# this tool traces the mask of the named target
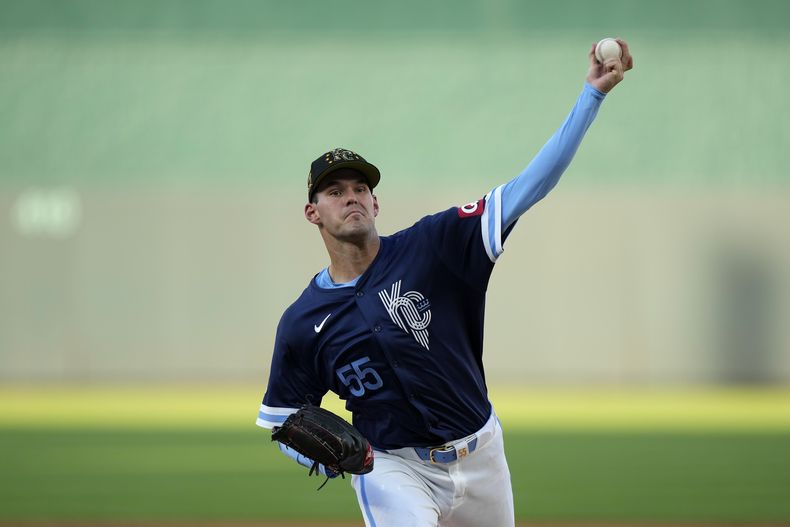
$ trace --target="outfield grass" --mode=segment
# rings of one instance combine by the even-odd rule
[[[194,520],[357,519],[355,497],[347,481],[333,481],[318,493],[319,480],[280,455],[265,432],[253,426],[259,396],[257,387],[147,387],[74,389],[36,387],[0,389],[0,520]],[[492,394],[506,429],[506,446],[512,474],[518,516],[523,519],[570,520],[773,522],[790,520],[790,397],[788,391],[532,391],[499,389]],[[327,404],[338,411],[337,399]]]
[[[790,432],[790,389],[714,389],[704,388],[668,389],[560,388],[531,389],[501,386],[491,388],[490,395],[500,419],[506,423],[508,429],[635,430]],[[194,385],[69,386],[0,386],[0,427],[160,428],[215,427],[248,429],[255,420],[264,388],[254,385],[229,386],[212,384]],[[330,393],[324,399],[322,405],[350,419],[340,400]]]
[[[317,493],[320,478],[306,478],[306,470],[296,467],[269,444],[266,435],[253,430],[215,428],[178,430],[142,429],[3,428],[0,432],[3,471],[0,477],[0,520],[193,520],[358,519],[354,494],[346,481],[333,481]],[[518,514],[521,519],[764,522],[790,520],[790,433],[699,433],[547,431],[509,432],[506,442]]]

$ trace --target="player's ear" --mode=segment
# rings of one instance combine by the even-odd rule
[[[320,225],[320,215],[318,211],[315,203],[310,202],[305,205],[304,209],[304,213],[306,220],[315,225]]]
[[[373,201],[373,205],[374,217],[377,217],[378,214],[380,209],[377,198],[375,194],[372,194]]]

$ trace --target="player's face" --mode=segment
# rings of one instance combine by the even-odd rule
[[[356,241],[363,240],[375,232],[375,220],[379,210],[377,199],[372,193],[365,179],[354,170],[346,169],[339,169],[323,182],[315,194],[314,202],[305,205],[305,215],[308,220],[319,227],[325,234],[342,241]]]

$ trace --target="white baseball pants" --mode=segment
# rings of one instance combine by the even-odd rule
[[[434,463],[420,459],[413,447],[375,453],[375,468],[370,474],[352,477],[352,482],[367,527],[514,527],[514,509],[510,474],[505,457],[501,425],[493,412],[488,421],[476,434],[478,442],[474,451],[459,459],[448,463]]]

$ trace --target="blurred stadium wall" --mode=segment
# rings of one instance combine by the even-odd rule
[[[380,232],[392,233],[428,213],[473,200],[520,172],[564,118],[582,86],[590,43],[614,34],[630,41],[637,67],[605,102],[575,160],[555,192],[521,219],[493,276],[489,296],[486,353],[489,380],[506,383],[785,383],[790,381],[790,104],[790,4],[779,1],[541,1],[331,1],[0,1],[0,379],[4,381],[265,380],[278,316],[327,261],[319,236],[301,216],[309,161],[336,145],[357,150],[382,169]]]

